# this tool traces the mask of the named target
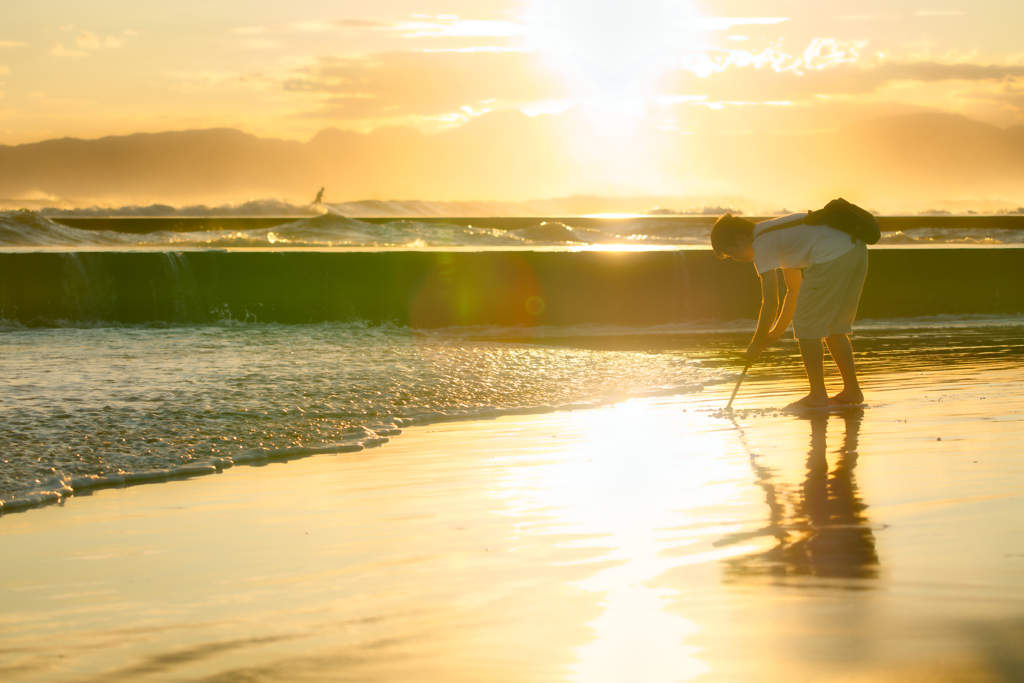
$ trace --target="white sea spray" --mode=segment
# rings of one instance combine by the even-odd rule
[[[214,229],[180,232],[162,230],[140,234],[75,228],[60,223],[61,217],[50,218],[27,211],[0,212],[0,247],[153,248],[204,248],[209,249],[383,247],[506,247],[608,245],[691,246],[709,244],[710,224],[684,225],[668,220],[651,219],[622,223],[610,223],[602,228],[571,226],[559,221],[539,219],[525,226],[506,230],[458,223],[420,221],[415,218],[373,222],[328,213],[284,222],[272,227]]]

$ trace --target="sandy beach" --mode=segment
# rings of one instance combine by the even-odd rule
[[[798,368],[756,373],[744,386],[732,417],[720,411],[733,386],[725,383],[688,396],[635,400],[600,409],[414,427],[382,448],[232,469],[199,479],[106,490],[0,518],[0,678],[9,681],[1015,681],[1024,677],[1024,411],[1024,382],[1017,357],[914,365],[892,354],[865,365],[866,408],[797,416],[778,411],[800,389]]]

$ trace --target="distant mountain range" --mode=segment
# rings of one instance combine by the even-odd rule
[[[529,197],[588,196],[578,212],[648,210],[653,200],[670,209],[685,209],[686,196],[762,197],[765,205],[805,208],[840,194],[869,208],[913,204],[921,206],[955,198],[1024,200],[1024,125],[1002,129],[953,114],[922,113],[868,121],[831,133],[720,135],[685,135],[653,129],[637,136],[629,148],[606,157],[578,145],[582,123],[572,111],[561,115],[530,117],[513,111],[487,113],[458,128],[430,136],[402,127],[382,128],[366,134],[330,129],[322,131],[306,143],[258,137],[229,128],[108,137],[94,140],[62,139],[0,148],[0,198],[55,198],[80,205],[239,203],[251,198],[277,197],[300,206],[313,199],[320,186],[326,187],[325,202],[419,198],[433,200],[437,211],[436,201],[518,202]],[[643,195],[647,206],[624,209],[622,201],[606,201],[604,210],[596,196]]]
[[[550,217],[598,214],[706,215],[717,216],[727,212],[763,215],[779,213],[783,207],[767,202],[740,197],[679,197],[639,196],[617,197],[579,195],[575,196],[518,202],[476,201],[376,200],[363,200],[347,202],[325,202],[321,205],[297,204],[274,199],[252,200],[236,204],[214,205],[184,205],[174,206],[163,204],[83,207],[72,202],[62,202],[60,206],[49,200],[0,200],[0,211],[28,209],[52,218],[69,217],[240,217],[315,216],[326,213],[355,218],[380,217]],[[680,209],[662,209],[661,206],[676,206]]]

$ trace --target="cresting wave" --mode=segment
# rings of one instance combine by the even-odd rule
[[[708,245],[712,219],[696,225],[683,225],[673,221],[646,221],[633,225],[616,224],[613,228],[573,227],[559,221],[540,219],[524,227],[509,230],[451,223],[421,222],[411,219],[376,223],[329,214],[300,219],[265,228],[172,232],[163,230],[141,234],[133,234],[108,230],[84,230],[68,226],[28,211],[0,212],[0,247],[89,247],[133,248],[144,247],[192,248],[403,247],[505,247],[605,245]]]
[[[72,227],[29,211],[0,212],[0,247],[94,248],[203,248],[208,249],[390,247],[416,248],[455,247],[509,248],[595,246],[707,246],[714,217],[685,221],[645,217],[632,220],[605,221],[562,219],[538,219],[516,228],[481,227],[457,222],[424,222],[415,218],[375,222],[331,214],[288,220],[269,227],[240,227],[191,231],[159,230],[137,234],[112,230],[89,230]],[[944,227],[937,218],[938,226],[911,227],[885,232],[880,244],[923,246],[941,244],[992,245],[1024,244],[1024,229],[990,227],[984,228]],[[244,224],[245,219],[234,218],[232,224]]]

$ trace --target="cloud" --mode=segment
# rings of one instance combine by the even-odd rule
[[[337,19],[333,20],[320,19],[279,24],[239,27],[231,29],[230,33],[245,35],[258,35],[274,33],[280,34],[297,33],[322,33],[358,29],[373,29],[392,28],[393,24],[377,21],[358,19]]]
[[[0,75],[6,75],[10,73],[9,69],[6,65],[2,64],[0,64]]]
[[[268,25],[247,26],[231,29],[231,33],[243,35],[254,35],[300,33],[318,33],[359,30],[383,30],[401,33],[408,38],[461,38],[484,37],[514,37],[526,35],[531,31],[528,27],[513,22],[490,20],[461,20],[455,15],[422,16],[423,21],[385,22],[360,19],[323,19]]]
[[[965,14],[965,11],[953,10],[919,10],[914,13],[915,16],[922,17],[947,16],[960,16]]]
[[[841,41],[833,39],[814,39],[800,56],[791,55],[781,50],[780,46],[771,46],[757,53],[744,50],[715,48],[703,51],[685,53],[679,60],[680,67],[703,78],[734,68],[752,67],[758,70],[767,67],[777,73],[789,71],[801,73],[807,70],[821,70],[841,64],[856,62],[859,57],[858,51],[866,45],[866,41]]]
[[[87,56],[88,52],[68,49],[64,48],[62,44],[58,43],[48,54],[50,56],[58,57],[81,58]]]
[[[97,36],[89,31],[84,31],[77,37],[76,42],[79,47],[92,49],[99,48],[101,44]]]
[[[96,34],[84,29],[76,38],[76,43],[78,47],[87,50],[94,50],[102,48],[111,49],[121,48],[126,42],[124,38],[117,38],[108,35],[102,42]],[[65,51],[63,54],[76,57],[85,56],[86,53],[71,53]],[[134,31],[130,32],[126,31],[124,35],[133,35]]]
[[[293,70],[280,84],[284,91],[317,95],[325,102],[313,115],[326,118],[349,119],[364,119],[415,115],[433,117],[457,112],[465,105],[477,106],[482,101],[493,100],[503,103],[561,99],[569,96],[564,86],[556,81],[536,52],[442,52],[396,51],[359,58],[321,57],[313,64]]]
[[[1024,77],[1024,65],[981,64],[970,62],[943,62],[928,60],[918,60],[903,62],[884,62],[834,71],[838,66],[850,67],[860,60],[860,52],[868,41],[841,41],[833,39],[814,39],[801,55],[789,54],[776,45],[758,52],[717,48],[683,54],[677,67],[704,79],[714,78],[723,83],[725,72],[750,68],[803,77],[805,82],[795,88],[808,96],[815,94],[860,94],[874,91],[890,83],[901,82],[929,83],[946,81],[997,82]],[[787,92],[794,89],[792,79],[767,79],[761,75],[755,83],[741,75],[726,80],[736,88],[748,87],[761,91],[778,87]],[[829,70],[831,75],[825,78],[810,78],[812,72]],[[789,95],[769,99],[792,99]]]
[[[841,64],[855,62],[859,58],[858,51],[866,45],[868,41],[840,41],[833,39],[814,39],[803,54],[803,64],[808,69],[820,70]]]
[[[559,103],[555,110],[564,110],[566,102],[579,102],[573,83],[561,80],[547,68],[542,51],[514,51],[473,48],[456,51],[396,51],[360,57],[321,56],[311,63],[275,75],[256,74],[245,77],[218,75],[217,82],[235,87],[277,88],[296,95],[307,94],[314,106],[304,117],[365,122],[395,121],[407,117],[440,120],[447,115],[453,122],[466,120],[463,107],[518,108],[535,113],[548,110],[537,103]],[[699,100],[705,106],[733,103],[813,103],[817,96],[851,96],[875,93],[894,83],[978,82],[1007,83],[1024,76],[1024,65],[994,65],[924,61],[859,63],[859,52],[866,42],[815,38],[801,53],[789,54],[776,47],[757,52],[718,49],[684,55],[675,68],[657,83],[654,98],[663,103],[682,96],[690,105]],[[207,73],[201,80],[213,87]]]
[[[885,62],[864,66],[850,62],[835,64],[826,69],[763,71],[755,74],[745,69],[730,69],[714,72],[703,78],[698,71],[679,69],[669,75],[659,85],[659,92],[666,96],[701,95],[711,102],[744,101],[786,101],[813,104],[827,97],[865,97],[899,84],[936,84],[947,83],[958,92],[961,99],[988,99],[996,95],[996,87],[1024,86],[1024,65],[989,65],[965,63],[909,62]],[[975,83],[988,94],[983,97],[963,93],[963,83]],[[896,102],[907,99],[898,92],[889,92],[881,96]]]
[[[178,82],[174,89],[189,92],[223,90],[285,93],[291,100],[290,109],[298,119],[331,121],[363,131],[398,124],[429,130],[465,123],[483,111],[516,109],[534,114],[561,111],[590,101],[576,80],[551,68],[544,50],[482,46],[448,48],[444,45],[428,50],[398,50],[359,56],[322,56],[260,72],[245,73],[220,70],[166,73]],[[808,42],[790,53],[780,44],[761,50],[710,49],[676,58],[675,67],[651,84],[652,90],[636,96],[638,111],[653,100],[657,106],[680,107],[724,116],[730,109],[752,109],[741,104],[792,103],[793,107],[761,106],[756,109],[819,107],[826,101],[837,102],[859,97],[870,103],[888,102],[923,105],[929,96],[958,107],[969,101],[980,102],[996,97],[1015,107],[1020,94],[1009,91],[997,92],[997,86],[1024,80],[1024,64],[978,64],[968,57],[890,61],[871,55],[860,56],[865,42],[821,38]],[[252,48],[277,45],[268,36],[249,34]],[[970,94],[964,83],[978,83],[985,96]],[[925,86],[915,84],[947,83],[952,85]]]
[[[417,38],[422,37],[514,37],[527,35],[531,32],[528,27],[512,22],[489,20],[460,20],[456,19],[440,22],[401,22],[389,28],[401,32],[407,37]]]
[[[14,41],[0,41],[0,48],[23,47],[27,46],[29,43]]]
[[[1004,81],[1024,77],[1024,65],[990,65],[965,63],[912,62],[914,63],[885,63],[870,71],[880,82],[903,81],[935,82],[942,81]]]

